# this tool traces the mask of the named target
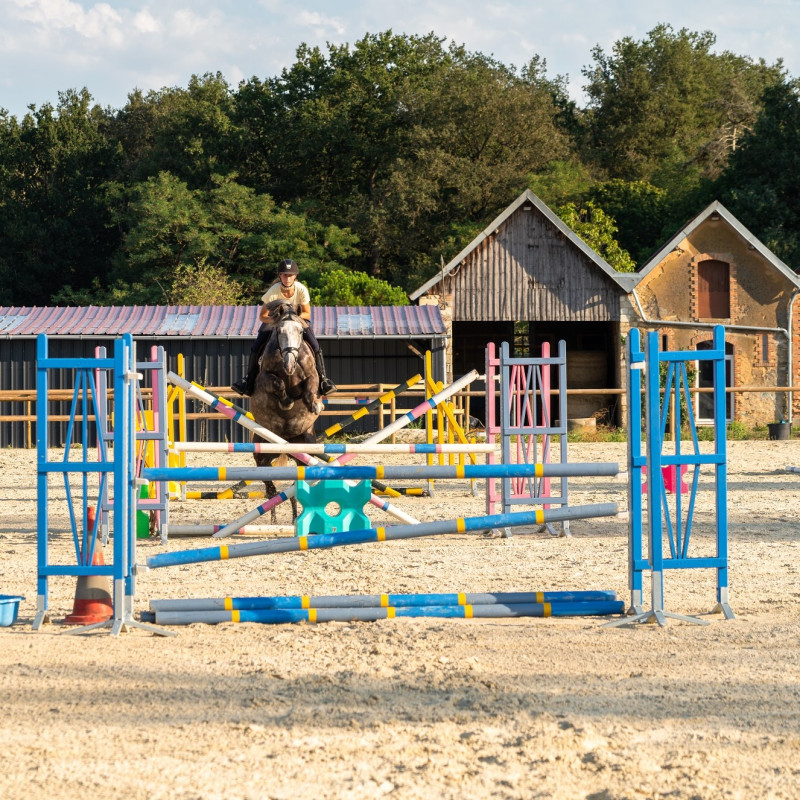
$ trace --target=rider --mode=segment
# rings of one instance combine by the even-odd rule
[[[327,395],[336,391],[337,387],[326,375],[322,352],[310,324],[311,310],[309,291],[306,286],[296,279],[299,272],[297,263],[290,259],[284,259],[278,265],[278,273],[279,281],[274,283],[261,298],[262,305],[259,310],[259,317],[261,324],[257,338],[251,348],[247,375],[232,385],[232,389],[242,396],[252,395],[259,367],[259,358],[263,348],[271,337],[272,329],[264,324],[269,320],[267,304],[274,300],[280,299],[293,305],[299,316],[309,323],[303,332],[303,338],[313,351],[320,382],[319,387],[320,394]]]

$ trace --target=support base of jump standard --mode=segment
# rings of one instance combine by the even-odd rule
[[[123,632],[128,632],[134,629],[140,629],[161,636],[176,636],[175,632],[165,630],[160,626],[147,623],[134,618],[132,608],[132,597],[126,596],[124,586],[115,587],[114,599],[114,606],[122,608],[122,613],[102,622],[98,622],[64,631],[64,635],[73,635],[106,628],[110,628],[111,635],[116,636]]]

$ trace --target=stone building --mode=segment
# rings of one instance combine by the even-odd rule
[[[794,313],[795,300],[800,289],[800,277],[765,246],[718,202],[714,202],[672,237],[638,272],[638,281],[630,296],[643,330],[658,330],[662,338],[662,349],[691,350],[710,346],[711,330],[715,324],[725,325],[728,385],[757,391],[739,391],[728,396],[728,418],[751,424],[761,424],[791,418],[790,393],[774,390],[794,385],[800,377],[797,361],[798,322]],[[710,421],[710,399],[701,393],[696,409],[699,423]],[[711,377],[701,372],[694,376],[698,387],[708,385]]]

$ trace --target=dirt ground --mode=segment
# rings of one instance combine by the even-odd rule
[[[0,593],[25,595],[17,625],[0,629],[0,741],[6,753],[0,775],[0,798],[18,800],[35,797],[212,799],[439,798],[580,798],[591,800],[650,798],[797,798],[800,794],[800,588],[796,579],[800,562],[800,477],[783,469],[800,461],[800,441],[730,442],[730,585],[735,621],[710,614],[704,627],[678,622],[609,629],[601,618],[482,620],[405,619],[312,625],[200,624],[172,629],[179,635],[167,639],[137,629],[112,638],[107,631],[68,637],[59,621],[72,610],[76,578],[50,580],[54,624],[32,631],[36,589],[36,465],[34,451],[0,451]],[[137,580],[136,616],[154,599],[253,595],[607,589],[627,600],[627,522],[615,518],[575,521],[570,539],[529,530],[508,538],[471,533],[150,570]],[[484,514],[483,486],[474,498],[463,484],[444,482],[431,498],[402,498],[397,505],[423,521]],[[666,609],[685,614],[707,614],[715,604],[714,573],[706,570],[667,573]],[[228,522],[257,504],[258,500],[173,502],[172,522]],[[571,504],[615,501],[627,506],[626,483],[604,478],[576,478],[570,483]],[[625,444],[572,444],[568,455],[572,462],[625,461]],[[71,547],[61,488],[52,483],[53,556]],[[137,562],[158,552],[204,546],[204,539],[139,540]],[[709,491],[704,491],[695,512],[696,544],[708,548],[712,517]],[[220,457],[196,455],[192,464],[220,464]],[[382,512],[367,507],[374,524],[389,521]],[[225,464],[248,464],[248,456],[225,456]]]

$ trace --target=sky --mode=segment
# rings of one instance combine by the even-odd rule
[[[391,30],[396,34],[421,35],[431,33],[507,64],[523,66],[536,54],[547,62],[547,77],[567,76],[570,94],[580,105],[584,104],[582,69],[592,63],[591,50],[598,45],[609,55],[615,43],[626,36],[639,41],[660,22],[697,32],[711,30],[716,36],[716,52],[728,51],[772,64],[781,57],[791,77],[800,77],[800,0],[477,0],[176,0],[0,0],[0,109],[21,118],[30,105],[57,104],[59,91],[87,88],[96,102],[116,110],[125,105],[129,92],[186,86],[191,76],[220,72],[234,88],[242,79],[274,77],[295,61],[296,48],[303,42],[327,52],[327,44],[353,44],[368,34]]]

